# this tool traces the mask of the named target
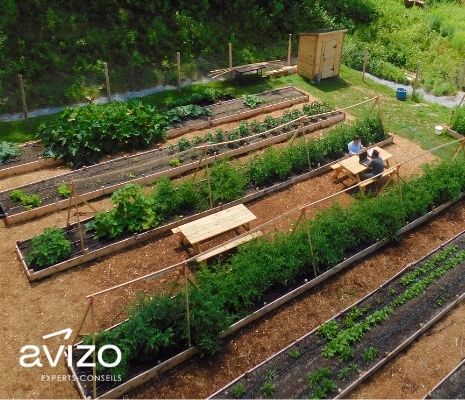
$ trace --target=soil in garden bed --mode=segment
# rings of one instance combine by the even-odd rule
[[[173,125],[169,128],[174,129],[198,125],[201,120],[207,121],[210,117],[214,121],[228,116],[252,110],[244,104],[244,101],[241,97],[236,99],[224,102],[219,102],[207,107],[210,111],[210,115],[195,119],[183,121]],[[255,108],[258,109],[277,103],[296,99],[307,95],[301,91],[293,87],[284,87],[286,88],[277,89],[254,95],[263,101]]]
[[[426,322],[435,316],[459,295],[465,291],[465,262],[447,273],[427,288],[425,292],[397,309],[392,316],[365,334],[361,341],[354,346],[354,357],[348,361],[341,361],[336,358],[324,358],[321,353],[325,343],[324,339],[316,332],[307,336],[291,348],[299,355],[293,357],[290,350],[277,355],[219,394],[216,398],[233,398],[232,389],[239,384],[244,385],[246,391],[242,397],[249,398],[263,398],[263,385],[269,380],[277,387],[272,397],[279,398],[307,398],[310,393],[307,380],[308,374],[314,372],[320,368],[328,368],[332,370],[331,380],[335,383],[338,389],[343,389],[358,377],[359,371],[367,370],[376,362],[388,354],[415,332]],[[368,309],[370,313],[381,309],[389,303],[404,290],[399,280],[404,274],[424,264],[422,262],[413,266],[389,284],[356,305],[357,309]],[[370,363],[364,360],[363,353],[369,347],[377,348],[378,356]],[[337,372],[353,363],[358,367],[349,373],[347,377],[342,378]],[[355,306],[336,318],[341,327],[346,318]],[[465,237],[463,235],[453,242],[461,249],[465,249]],[[335,396],[338,391],[333,391],[330,395]]]
[[[0,170],[1,170],[28,163],[36,161],[42,158],[43,153],[45,149],[40,143],[28,143],[20,147],[20,154],[16,157],[10,159],[0,164]]]
[[[44,180],[16,188],[28,194],[36,193],[42,200],[41,207],[64,199],[58,195],[57,189],[60,184],[75,181],[77,193],[83,194],[157,173],[162,173],[171,169],[170,163],[171,159],[177,159],[181,165],[193,163],[202,156],[203,149],[193,149],[179,153],[176,147],[169,147],[150,151],[133,156],[119,158],[105,163],[83,168],[65,175]],[[299,123],[289,125],[269,133],[265,133],[249,139],[245,138],[243,142],[226,145],[221,145],[208,149],[208,156],[223,154],[234,149],[262,141],[268,138],[286,133],[299,128]],[[0,194],[0,203],[3,210],[10,216],[26,211],[23,206],[10,199],[11,189]],[[324,116],[310,118],[304,126],[308,126],[318,121],[326,120],[342,113],[335,112]]]
[[[461,363],[463,364],[451,375],[438,387],[431,393],[425,398],[430,399],[465,399],[465,363]]]

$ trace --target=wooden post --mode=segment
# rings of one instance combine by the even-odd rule
[[[365,83],[365,76],[367,64],[368,58],[368,50],[366,47],[364,50],[363,66],[362,73],[362,79]]]
[[[232,44],[230,41],[228,44],[229,61],[229,68],[232,68],[233,67],[232,54]]]
[[[209,200],[210,208],[213,208],[212,195],[211,185],[210,176],[210,172],[208,164],[206,166],[206,172],[208,188]]]
[[[76,342],[79,336],[81,330],[84,324],[88,314],[94,298],[92,297],[88,299],[88,303],[85,310],[84,314],[79,325],[79,327],[75,334],[75,336],[72,342],[72,344],[73,346]]]
[[[419,74],[419,63],[417,63],[416,71],[414,81],[412,87],[413,88],[412,93],[412,97],[415,97],[416,93],[417,85]]]
[[[207,146],[204,146],[203,149],[203,151],[200,158],[195,171],[194,174],[193,178],[192,178],[195,183],[195,181],[196,177],[201,167],[201,163],[202,159],[206,156],[207,148]]]
[[[181,61],[180,52],[178,52],[176,53],[177,73],[177,88],[180,89],[181,83]]]
[[[91,297],[92,301],[90,301],[91,308],[90,309],[91,313],[92,331],[92,343],[94,347],[93,358],[93,380],[92,384],[93,392],[93,398],[95,399],[97,398],[96,391],[96,355],[97,351],[96,346],[96,328],[95,321],[94,304],[93,297],[92,299]]]
[[[309,171],[311,170],[311,163],[309,150],[308,145],[307,137],[305,136],[304,129],[304,123],[302,120],[300,124],[300,128],[302,135],[303,139],[306,150],[307,159],[308,163]]]
[[[188,284],[187,269],[187,265],[185,265],[184,268],[185,291],[185,301],[186,313],[187,327],[188,343],[188,347],[191,347],[191,338],[190,317],[189,299],[188,288]]]
[[[21,97],[23,110],[24,119],[27,121],[28,121],[28,113],[26,99],[25,92],[24,83],[23,79],[22,74],[18,74],[18,78],[19,80]]]
[[[66,227],[69,228],[70,224],[71,211],[72,207],[72,200],[75,194],[75,184],[73,180],[70,185],[70,189],[71,191],[69,199],[68,210]]]
[[[310,229],[307,218],[306,213],[306,208],[302,208],[302,214],[305,228],[308,240],[310,252],[310,260],[312,264],[312,267],[315,278],[317,275],[317,271],[314,254],[312,242],[311,237]]]
[[[291,64],[291,60],[292,42],[292,34],[289,34],[288,44],[288,48],[287,65],[290,66]]]
[[[105,82],[106,89],[108,102],[111,102],[112,100],[109,75],[108,69],[108,65],[107,62],[102,63],[104,64]]]

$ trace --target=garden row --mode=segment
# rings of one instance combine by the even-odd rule
[[[350,391],[396,354],[402,345],[406,346],[425,329],[427,323],[442,316],[444,310],[448,310],[451,303],[455,305],[457,297],[463,294],[465,287],[465,236],[463,232],[453,242],[431,253],[425,258],[408,266],[393,278],[349,308],[240,377],[213,395],[212,398],[301,398],[322,399],[334,397],[347,398]]]
[[[110,212],[101,212],[86,222],[87,230],[84,234],[77,224],[61,230],[57,229],[47,230],[41,235],[35,238],[17,243],[17,251],[26,269],[29,279],[37,279],[45,276],[54,271],[65,269],[101,255],[103,248],[115,250],[110,246],[116,245],[119,250],[124,242],[128,246],[135,242],[140,242],[142,237],[148,239],[167,231],[175,224],[181,224],[193,219],[239,202],[250,201],[268,193],[273,189],[281,189],[287,180],[290,184],[300,179],[305,179],[327,170],[327,165],[344,155],[347,144],[355,134],[359,135],[365,144],[378,143],[387,138],[379,115],[372,115],[352,125],[343,125],[334,129],[322,139],[302,140],[283,148],[269,148],[262,154],[254,156],[242,167],[235,167],[229,162],[224,161],[214,164],[207,172],[207,179],[199,181],[188,180],[176,185],[166,178],[157,182],[151,194],[145,194],[142,187],[134,185],[128,185],[114,193],[112,197],[115,206]],[[143,235],[135,238],[134,233]],[[84,248],[80,245],[82,236]],[[46,271],[40,271],[51,267]]]
[[[294,232],[277,234],[272,240],[257,239],[239,248],[238,253],[225,262],[199,269],[195,274],[196,287],[188,287],[188,293],[181,291],[174,296],[154,294],[134,305],[127,321],[99,334],[97,338],[97,347],[112,343],[121,349],[122,359],[117,367],[110,369],[98,366],[98,374],[112,374],[122,378],[118,387],[102,384],[97,387],[98,393],[108,397],[121,395],[134,386],[136,381],[140,384],[197,353],[211,354],[220,350],[222,338],[338,272],[358,259],[380,248],[401,233],[408,231],[460,198],[465,187],[465,165],[461,159],[426,168],[424,174],[411,180],[406,184],[398,184],[375,198],[364,197],[345,208],[337,206],[319,213],[314,220],[302,223]],[[186,298],[189,303],[190,316],[186,323],[185,312]],[[76,374],[89,374],[88,370],[78,370]],[[195,345],[189,349],[188,343]],[[81,394],[86,391],[81,387]]]
[[[21,148],[5,142],[0,146],[0,177],[29,171],[44,167],[42,153],[46,157],[64,161],[74,168],[98,163],[102,157],[123,151],[128,152],[147,148],[154,144],[164,142],[166,138],[176,137],[191,130],[202,129],[251,117],[255,115],[280,109],[308,101],[308,95],[292,87],[286,87],[253,95],[248,95],[228,101],[218,102],[206,107],[197,104],[229,97],[227,92],[210,90],[196,97],[192,96],[169,104],[178,106],[167,110],[161,110],[140,102],[114,102],[103,105],[91,105],[66,109],[51,121],[40,125],[36,133],[41,142],[34,147],[36,161],[31,161],[30,152],[31,148],[27,146]],[[188,100],[192,103],[182,104]]]
[[[180,139],[177,145],[166,148],[153,150],[127,157],[123,157],[48,179],[40,181],[0,193],[0,205],[7,225],[31,219],[69,206],[69,201],[60,192],[60,187],[74,182],[77,195],[72,203],[79,203],[109,194],[122,187],[127,183],[150,184],[156,179],[163,176],[176,176],[223,158],[236,156],[285,141],[295,134],[310,132],[335,124],[345,118],[344,113],[336,111],[310,117],[330,109],[324,104],[314,103],[310,105],[306,105],[300,110],[285,113],[281,118],[267,117],[264,122],[242,123],[239,128],[228,132],[220,130],[192,140]],[[300,117],[304,118],[301,122],[292,120]]]
[[[428,394],[425,398],[428,399],[465,399],[465,359],[452,371],[434,388]]]

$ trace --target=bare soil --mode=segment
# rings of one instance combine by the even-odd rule
[[[0,277],[1,298],[0,303],[1,329],[5,343],[0,366],[0,397],[45,398],[74,398],[79,396],[71,382],[41,381],[43,374],[68,374],[63,362],[57,368],[25,369],[19,366],[18,360],[20,348],[26,344],[43,344],[42,335],[69,327],[76,330],[86,304],[85,295],[135,278],[185,259],[187,255],[173,235],[57,275],[33,285],[29,284],[14,253],[14,242],[39,234],[45,226],[65,225],[67,212],[62,211],[25,224],[0,229],[0,264],[4,272]],[[131,395],[139,397],[206,397],[243,372],[260,362],[370,291],[404,267],[407,262],[415,260],[461,230],[465,209],[461,203],[415,232],[406,236],[399,246],[389,248],[378,255],[367,260],[282,309],[250,326],[226,342],[224,351],[217,356],[203,359],[197,358],[151,382]],[[257,215],[259,224],[290,208],[322,197],[339,189],[327,174],[318,178],[303,182],[254,204],[250,208]],[[150,291],[173,278],[168,276],[161,282],[143,283],[112,292],[96,299],[96,320],[98,328],[105,328],[124,319],[126,305],[135,298],[137,290]],[[401,154],[419,154],[422,150],[415,144],[395,138],[396,143],[387,149],[397,156],[401,146]],[[110,209],[110,201],[107,199],[91,203],[98,209]],[[418,158],[412,172],[416,172],[424,160]],[[83,332],[90,332],[90,325],[86,322]],[[59,340],[49,340],[52,348]]]

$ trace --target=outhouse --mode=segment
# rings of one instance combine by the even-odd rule
[[[298,57],[297,72],[301,75],[312,80],[317,80],[339,75],[344,35],[347,30],[324,29],[306,33],[300,33],[299,38]]]

